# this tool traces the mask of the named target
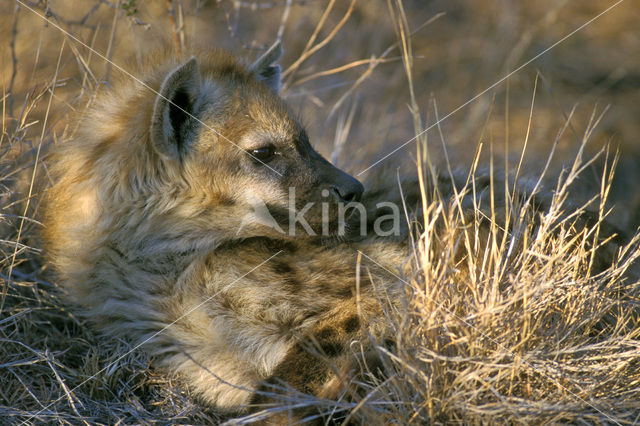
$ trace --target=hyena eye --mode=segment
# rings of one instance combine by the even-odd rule
[[[269,161],[274,157],[275,153],[275,148],[271,145],[255,149],[249,150],[250,155],[256,160],[260,162],[265,163]]]

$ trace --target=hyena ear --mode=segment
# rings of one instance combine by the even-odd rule
[[[187,141],[197,122],[194,118],[195,111],[194,107],[200,88],[199,64],[194,56],[189,61],[170,72],[165,78],[160,88],[154,104],[154,108],[151,123],[151,138],[156,148],[161,154],[173,158],[180,158],[186,149]]]
[[[256,74],[257,78],[262,81],[277,94],[280,92],[281,82],[281,66],[275,63],[282,57],[283,49],[279,39],[259,58],[250,66],[249,70]]]

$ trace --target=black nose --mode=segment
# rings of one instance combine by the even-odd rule
[[[346,202],[355,202],[359,201],[364,191],[364,187],[359,181],[352,177],[348,175],[348,179],[345,179],[341,182],[331,187],[331,191],[335,197],[337,197],[339,201]]]

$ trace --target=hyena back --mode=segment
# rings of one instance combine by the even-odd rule
[[[140,71],[140,81],[123,81],[113,90],[99,95],[93,108],[83,114],[76,137],[55,148],[52,172],[55,183],[47,195],[44,236],[47,254],[68,294],[102,331],[138,342],[167,370],[179,373],[205,401],[221,409],[240,412],[250,403],[266,401],[258,391],[283,380],[298,390],[329,398],[337,394],[349,368],[348,344],[384,336],[384,327],[376,322],[381,316],[377,285],[386,285],[382,290],[397,299],[402,290],[383,268],[371,264],[361,280],[356,278],[357,252],[349,243],[328,248],[309,237],[292,238],[259,221],[242,221],[254,213],[250,200],[261,199],[279,224],[288,229],[289,188],[295,188],[296,205],[329,203],[333,209],[338,203],[358,200],[364,188],[358,181],[328,163],[310,145],[306,133],[278,95],[280,81],[277,45],[248,67],[224,51],[197,54],[183,63],[170,55],[155,57]],[[370,243],[367,251],[390,267],[406,260],[406,249],[390,243]],[[310,227],[320,233],[322,215],[318,207],[304,216]],[[332,218],[330,228],[334,234],[339,225]],[[310,343],[317,350],[306,351]]]

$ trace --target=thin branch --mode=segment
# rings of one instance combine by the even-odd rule
[[[279,29],[278,28],[277,39],[279,41],[281,41],[284,33],[286,23],[288,19],[292,3],[292,0],[286,0],[286,3],[285,8],[283,12],[281,21]]]
[[[18,29],[18,18],[19,6],[17,3],[14,8],[14,12],[12,29],[10,43],[9,43],[11,55],[12,65],[12,72],[9,85],[7,92],[9,94],[8,101],[9,117],[13,118],[13,88],[17,71],[18,61],[16,55],[15,46],[15,42],[17,37]]]
[[[120,0],[118,0],[114,13],[112,24],[111,34],[110,35],[109,42],[106,55],[107,61],[107,68],[105,78],[106,81],[109,82],[110,78],[112,58],[113,54],[113,44],[115,37],[115,35],[119,13],[120,5]]]
[[[351,15],[355,6],[356,0],[352,0],[347,11],[342,18],[329,34],[321,41],[312,47],[311,45],[320,30],[321,26],[328,15],[328,12],[336,0],[332,0],[326,11],[304,50],[298,59],[283,73],[283,77],[287,77],[287,85],[291,80],[296,71],[304,61],[305,61],[310,57],[329,43],[333,39],[340,29],[344,26]]]

